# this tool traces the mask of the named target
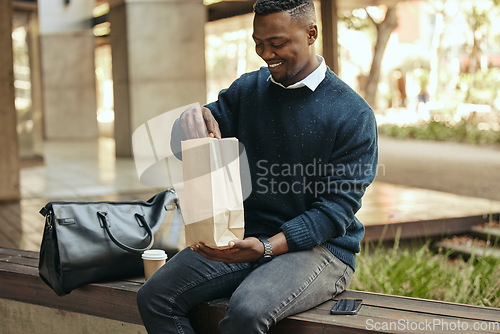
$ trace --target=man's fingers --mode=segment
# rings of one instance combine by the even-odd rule
[[[213,138],[221,139],[221,134],[218,123],[213,116],[208,108],[202,107],[201,110],[196,108],[190,109],[185,111],[181,116],[181,124],[187,138],[200,138],[209,136]]]
[[[181,116],[181,125],[187,138],[196,138],[207,137],[208,133],[204,118],[202,114],[199,109],[194,108],[185,111]]]
[[[207,137],[208,135],[207,127],[206,125],[202,114],[198,112],[195,112],[193,117],[195,130],[196,130],[197,138]]]
[[[216,261],[231,261],[231,256],[230,252],[227,251],[229,250],[221,250],[213,249],[207,246],[202,243],[199,243],[195,245],[190,248],[194,250],[197,252],[201,255],[208,259]]]
[[[230,243],[233,243],[233,246],[229,246],[233,249],[247,250],[251,249],[253,245],[253,241],[250,239],[242,239],[244,240],[238,239],[233,239],[235,240],[231,240]]]
[[[198,136],[195,124],[193,112],[190,110],[184,112],[181,116],[181,123],[183,130],[185,134],[188,139],[197,138],[198,138]]]
[[[214,137],[220,139],[221,139],[221,135],[218,123],[217,122],[211,113],[211,111],[207,108],[203,107],[202,111],[205,124],[206,124],[207,130],[210,137]]]
[[[207,123],[207,128],[208,132],[211,136],[212,137],[219,139],[221,139],[221,133],[218,125],[217,122],[216,123],[215,120],[213,122]]]

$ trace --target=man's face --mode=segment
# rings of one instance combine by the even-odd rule
[[[293,84],[303,79],[317,67],[316,59],[312,45],[317,37],[317,26],[308,27],[296,21],[292,21],[289,14],[285,12],[280,12],[262,16],[257,14],[254,19],[253,38],[256,44],[256,53],[266,62],[274,80],[286,86]]]

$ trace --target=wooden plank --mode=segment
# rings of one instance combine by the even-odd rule
[[[40,209],[49,201],[46,200],[36,198],[38,199],[23,199],[21,202],[21,219],[23,232],[21,240],[21,245],[17,248],[27,249],[35,251],[39,251],[42,239],[45,221],[44,217],[39,214]]]
[[[202,334],[208,334],[209,332],[210,317],[209,308],[206,304],[200,304],[192,309],[189,313],[188,316],[195,333]]]
[[[470,228],[475,225],[481,224],[489,220],[481,215],[477,216],[474,216],[425,220],[410,222],[403,222],[390,224],[376,225],[371,225],[365,226],[365,232],[364,241],[373,242],[378,242],[383,236],[383,240],[394,240],[400,230],[400,239],[419,238],[427,238],[437,236],[444,236],[469,232]]]
[[[14,256],[18,256],[36,259],[39,259],[39,253],[37,252],[8,248],[0,247],[0,256],[5,255]]]
[[[288,318],[280,322],[274,327],[270,330],[269,334],[277,334],[281,333],[286,334],[323,334],[340,333],[345,334],[368,333],[385,333],[387,332],[375,331],[369,331],[364,328],[359,328],[349,325],[339,324],[333,325],[327,325],[314,323],[310,323],[302,321]]]
[[[38,275],[37,269],[33,267],[30,267],[13,263],[9,263],[8,261],[1,261],[0,264],[0,275],[5,275],[9,273],[21,274],[24,275],[28,276],[32,276],[34,277]],[[0,279],[2,279],[1,276]]]
[[[36,12],[38,7],[36,2],[29,3],[17,1],[13,1],[13,8],[14,10],[23,11],[27,11]]]
[[[231,17],[252,13],[253,11],[253,4],[256,2],[253,0],[241,0],[237,1],[224,1],[211,4],[207,6],[207,18],[209,22]]]
[[[323,314],[317,315],[319,310],[313,309],[304,313],[304,317],[300,318],[293,316],[282,320],[275,326],[271,328],[270,333],[275,334],[283,333],[284,334],[306,334],[329,333],[383,333],[376,331],[367,331],[364,327],[353,324],[349,317],[334,318],[333,316]],[[210,334],[219,333],[218,324],[225,314],[225,308],[228,301],[222,301],[215,303],[203,303],[206,307],[210,308],[210,330],[201,332]],[[345,319],[345,322],[339,321],[339,319]]]
[[[306,312],[289,317],[279,322],[270,333],[302,334],[339,332],[346,333],[415,333],[415,330],[379,331],[368,327],[369,323],[390,324],[397,325],[402,320],[413,324],[426,323],[455,323],[459,322],[471,329],[475,321],[497,322],[500,317],[500,309],[389,295],[351,290],[347,290],[335,298],[363,298],[364,304],[357,316],[333,316],[328,313],[335,301],[328,301]],[[142,324],[136,305],[136,294],[144,281],[142,277],[132,278],[128,280],[90,284],[75,290],[67,296],[59,297],[39,278],[37,269],[38,253],[0,248],[0,298],[6,298],[70,311],[83,313],[136,324]],[[219,333],[218,324],[224,316],[228,300],[221,300],[201,304],[189,314],[199,333]]]
[[[5,262],[9,263],[10,264],[16,264],[21,265],[25,267],[30,268],[34,270],[37,270],[38,266],[38,260],[36,259],[24,257],[16,256],[9,256],[5,258],[0,258],[0,263]]]
[[[21,211],[19,203],[15,202],[16,203],[0,203],[0,229],[1,233],[0,242],[0,246],[6,247],[19,248],[20,246],[23,235],[23,232],[21,224]]]
[[[44,228],[45,222],[45,218],[38,213],[41,207],[24,207],[24,205],[21,209],[21,220],[23,232],[29,234],[35,234],[41,236]]]
[[[323,55],[325,62],[335,74],[339,75],[338,34],[338,29],[337,24],[338,19],[337,6],[337,0],[321,0],[321,17],[323,29],[322,28],[323,46]]]
[[[10,247],[15,248],[19,247],[21,238],[22,238],[22,235],[16,232],[14,233],[7,234],[7,233],[1,235],[0,244],[0,246],[6,247]]]
[[[500,228],[489,227],[485,227],[473,226],[471,229],[472,235],[481,239],[485,240],[489,240],[493,242],[495,244],[499,242],[500,238]]]
[[[345,298],[355,298],[363,299],[363,303],[368,305],[375,306],[382,308],[387,308],[400,309],[415,312],[430,314],[441,315],[455,318],[472,319],[482,321],[490,321],[497,322],[500,318],[500,309],[480,306],[454,303],[401,296],[396,296],[370,292],[364,292],[351,290],[347,290],[334,299]]]
[[[21,206],[20,202],[10,202],[6,203],[1,203],[0,206],[0,219],[8,223],[16,223],[20,222],[21,218]],[[21,230],[21,228],[18,229]]]
[[[427,324],[426,326],[436,329],[441,327],[442,324],[461,323],[464,328],[473,328],[475,322],[480,321],[476,319],[468,319],[424,313],[420,313],[406,310],[407,309],[386,308],[378,306],[363,305],[357,316],[333,316],[329,315],[329,311],[330,307],[324,310],[317,308],[290,318],[305,322],[316,322],[326,324],[339,325],[361,329],[365,329],[376,323],[383,324],[387,324],[392,323],[401,328],[392,332],[412,332],[412,326],[419,324]],[[409,330],[402,330],[405,328]]]
[[[25,257],[17,256],[0,256],[0,264],[3,264],[4,267],[9,265],[7,264],[18,264],[28,268],[35,269],[37,268],[38,264],[38,260]]]
[[[0,298],[10,299],[69,311],[82,313],[135,324],[142,324],[136,302],[136,295],[140,286],[136,285],[133,289],[130,285],[124,284],[117,286],[111,287],[105,284],[92,284],[84,286],[73,291],[68,295],[61,297],[57,296],[41,279],[34,268],[13,264],[9,264],[9,270],[4,270],[3,266],[6,263],[0,263]]]
[[[0,261],[0,274],[11,272],[28,276],[38,277],[38,260],[30,258],[11,256],[6,258],[2,258]],[[104,289],[110,289],[127,291],[136,293],[144,282],[144,277],[133,281],[122,280],[118,281],[104,282],[88,284]]]
[[[8,204],[2,203],[4,204],[0,204],[0,223],[2,226],[2,230],[9,229],[9,230],[21,233],[22,232],[21,221],[21,211],[19,203],[6,203]]]
[[[404,309],[388,308],[384,306],[376,306],[364,305],[356,316],[333,316],[328,313],[335,301],[329,301],[304,313],[289,317],[279,322],[269,333],[294,333],[299,334],[343,332],[344,333],[413,333],[418,332],[422,333],[427,331],[415,331],[414,326],[426,326],[431,328],[438,332],[444,332],[439,329],[448,324],[454,325],[460,323],[465,328],[473,328],[475,322],[482,320],[457,318],[453,316],[445,316],[409,311]],[[223,318],[227,302],[209,303],[212,327],[209,333],[219,333],[218,329],[212,325],[216,324]],[[377,330],[374,324],[379,324],[379,330],[381,325],[385,324],[395,326],[396,330],[385,330],[381,331]],[[483,333],[497,333],[494,329]],[[360,298],[359,294],[365,294],[361,291],[356,297]],[[400,297],[394,296],[396,299]]]
[[[451,253],[452,256],[461,256],[465,260],[467,260],[474,254],[477,258],[488,257],[500,259],[500,249],[491,246],[483,247],[476,245],[471,246],[467,244],[456,244],[452,241],[441,241],[437,243],[433,246],[439,249],[443,249]]]
[[[17,247],[17,244],[5,235],[4,234],[0,234],[0,246],[7,247]]]

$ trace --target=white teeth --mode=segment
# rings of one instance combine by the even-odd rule
[[[273,68],[278,66],[282,64],[282,62],[275,64],[269,64],[268,67]]]

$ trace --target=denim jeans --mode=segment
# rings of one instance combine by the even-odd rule
[[[148,333],[194,333],[186,314],[193,307],[202,302],[223,298],[230,298],[225,318],[220,323],[221,333],[266,333],[270,327],[285,317],[310,309],[331,298],[346,289],[352,278],[353,270],[337,258],[322,245],[311,250],[288,253],[275,257],[272,261],[259,266],[252,263],[238,263],[234,264],[212,261],[187,248],[177,254],[153,275],[140,289],[137,297],[140,314]]]

